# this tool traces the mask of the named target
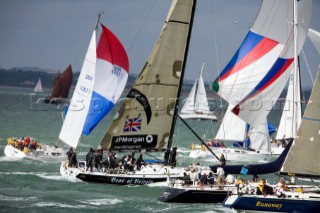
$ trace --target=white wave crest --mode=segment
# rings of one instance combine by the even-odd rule
[[[33,201],[37,200],[37,197],[12,197],[10,196],[0,195],[0,200],[3,201]]]
[[[32,204],[32,206],[41,207],[55,207],[64,208],[81,209],[88,208],[88,206],[86,205],[70,205],[61,203],[51,202],[40,202],[38,203]]]
[[[78,201],[82,203],[98,206],[103,205],[113,205],[118,203],[122,203],[124,201],[117,199],[91,199],[89,200],[80,201],[82,200]]]

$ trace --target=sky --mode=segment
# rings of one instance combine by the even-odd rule
[[[7,69],[15,67],[35,67],[52,70],[54,73],[64,69],[71,63],[74,70],[80,71],[93,29],[97,20],[97,15],[100,11],[104,11],[100,21],[106,26],[120,39],[128,53],[131,73],[139,74],[159,36],[172,0],[27,0],[0,0],[0,67]],[[185,79],[195,81],[200,71],[202,63],[206,63],[203,76],[206,81],[213,81],[229,61],[240,45],[251,26],[259,10],[261,0],[198,0],[188,58]],[[320,60],[320,57],[307,37],[304,48],[311,73],[305,68],[305,62],[301,62],[302,78],[302,87],[312,87],[311,76],[314,80]],[[313,12],[310,27],[320,32],[320,0],[313,0]]]

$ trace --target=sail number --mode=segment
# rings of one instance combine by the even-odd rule
[[[93,79],[94,78],[90,75],[86,74],[86,78],[85,76],[86,80],[92,81]]]
[[[117,75],[115,76],[119,77],[121,73],[121,67],[117,66],[118,65],[113,65],[112,74]]]
[[[81,91],[85,93],[90,94],[91,90],[88,88],[82,85],[81,84],[80,89]]]

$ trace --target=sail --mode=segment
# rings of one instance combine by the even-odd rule
[[[296,136],[294,140],[294,143],[289,151],[289,152],[281,170],[281,172],[304,176],[320,176],[320,151],[319,153],[320,145],[320,84],[320,68],[319,68],[315,84],[311,93],[306,109]]]
[[[212,111],[210,111],[206,93],[206,91],[202,74],[204,64],[203,63],[202,68],[199,77],[195,82],[183,106],[180,113],[180,116],[185,119],[190,118],[201,118],[212,119],[216,119]]]
[[[215,139],[220,140],[240,141],[244,141],[246,138],[246,132],[247,134],[246,128],[247,126],[245,122],[240,118],[232,113],[231,111],[234,107],[234,105],[230,104],[229,105],[226,112],[222,122],[216,136],[215,135]]]
[[[75,148],[79,145],[78,144],[89,109],[93,88],[94,81],[95,77],[96,57],[96,30],[94,30],[91,39],[79,77],[78,81],[75,88],[68,110],[68,112],[65,117],[62,128],[59,135],[59,140],[68,145]]]
[[[236,106],[261,80],[272,66],[285,46],[289,37],[291,32],[288,28],[288,22],[292,22],[292,15],[287,11],[293,11],[292,0],[264,0],[261,5],[260,10],[256,18],[254,23],[245,38],[238,50],[227,65],[221,72],[212,85],[212,89],[221,97],[234,106]],[[246,124],[245,122],[235,116],[229,108],[226,113],[218,132],[216,138],[223,140],[235,140],[234,134],[241,136],[235,139],[242,140],[245,134]],[[235,132],[235,127],[239,127],[239,134],[231,132]]]
[[[230,103],[236,105],[255,87],[270,69],[282,51],[286,44],[291,33],[291,26],[287,23],[292,22],[293,18],[292,12],[293,8],[291,0],[263,0],[260,10],[252,27],[240,47],[231,60],[213,83],[213,89],[223,98]]]
[[[300,82],[299,67],[298,65],[296,70],[292,70],[290,75],[286,98],[279,126],[277,132],[276,139],[290,138],[294,137],[300,124],[301,120],[301,105]]]
[[[320,55],[320,32],[314,30],[310,28],[309,28],[308,32],[308,36],[314,45],[314,46]]]
[[[181,114],[193,114],[195,111],[195,102],[197,87],[199,79],[197,79],[193,85],[193,86],[183,106],[181,110]]]
[[[120,97],[125,87],[126,83],[128,79],[129,71],[129,63],[127,55],[125,50],[123,46],[116,36],[107,28],[101,24],[102,28],[102,32],[100,38],[97,48],[97,58],[95,75],[93,91],[88,114],[84,125],[83,132],[87,136],[93,129],[101,120],[113,107],[116,103]]]
[[[139,150],[143,149],[152,150],[161,150],[165,147],[170,145],[172,137],[176,113],[178,109],[177,104],[177,99],[180,95],[181,83],[183,77],[186,57],[195,7],[195,1],[191,0],[174,0],[171,5],[166,21],[159,38],[139,76],[116,114],[112,123],[100,144],[102,149],[125,150]]]
[[[271,147],[270,146],[269,140],[270,141],[269,133],[268,122],[266,118],[265,119],[265,120],[259,124],[256,128],[250,127],[248,134],[250,138],[250,141],[252,141],[252,143],[250,143],[250,148],[255,150],[258,151],[262,151],[260,150],[266,151],[270,151]]]
[[[53,99],[58,98],[62,98],[67,99],[69,94],[69,92],[72,82],[73,75],[72,71],[72,67],[70,64],[63,72],[62,74],[58,73],[58,75],[54,83],[54,86],[51,95],[44,101],[47,103],[48,103]]]
[[[295,55],[295,48],[297,56],[300,52],[305,40],[311,17],[311,11],[312,1],[297,1],[297,27],[295,28],[291,22],[289,25],[290,37],[284,49],[274,64],[265,76],[253,90],[234,108],[233,112],[254,127],[260,124],[265,119],[283,90],[292,70],[294,65],[297,66],[297,63],[293,63]],[[297,29],[297,41],[295,46],[294,37],[294,29]]]
[[[209,112],[209,107],[207,98],[206,93],[204,82],[202,75],[200,75],[199,78],[196,96],[195,99],[195,111],[199,112],[200,113],[205,112]]]
[[[43,92],[42,83],[41,84],[41,79],[39,78],[37,83],[34,89],[34,92]]]

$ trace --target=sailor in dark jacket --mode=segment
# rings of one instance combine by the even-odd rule
[[[167,148],[164,154],[164,162],[165,164],[169,164],[170,150],[170,148]]]
[[[170,164],[172,166],[176,166],[176,153],[177,147],[173,147],[173,148],[170,153],[169,165]]]
[[[94,156],[94,152],[93,148],[90,148],[90,149],[86,156],[86,161],[87,167],[86,171],[87,170],[90,168],[91,173],[92,172],[93,164]]]

